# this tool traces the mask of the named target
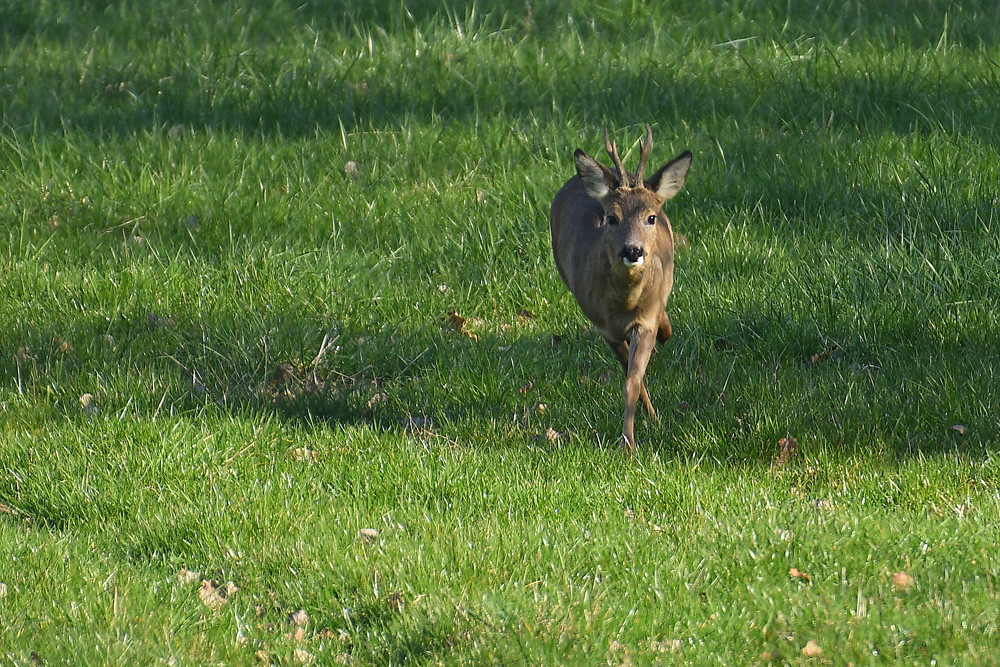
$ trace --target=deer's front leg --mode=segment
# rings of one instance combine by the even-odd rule
[[[627,377],[628,373],[629,355],[629,349],[625,342],[614,343],[609,340],[605,339],[614,352],[622,367],[623,371]],[[649,415],[654,422],[659,422],[659,418],[651,402],[646,388],[643,381],[640,385],[640,397]]]
[[[637,403],[643,391],[643,378],[653,349],[655,345],[655,332],[636,328],[630,331],[628,335],[628,363],[625,386],[625,405],[624,422],[622,434],[622,446],[624,451],[629,454],[634,454],[636,450],[634,434],[634,420]]]

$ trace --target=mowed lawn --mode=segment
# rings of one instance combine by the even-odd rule
[[[1000,304],[1000,6],[992,2],[578,2],[493,3],[11,0],[0,7],[0,665],[1000,664]],[[549,245],[548,204],[571,174],[577,146],[602,159],[602,130],[607,127],[633,167],[645,123],[653,125],[655,166],[690,148],[695,160],[684,191],[666,207],[678,237],[675,288],[668,306],[675,337],[655,354],[645,379],[661,423],[638,416],[636,458],[619,452],[623,382],[617,363],[558,279]]]

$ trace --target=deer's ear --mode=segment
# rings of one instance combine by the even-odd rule
[[[661,200],[666,201],[672,198],[682,189],[692,162],[692,155],[690,151],[686,151],[659,169],[655,174],[645,181],[645,187],[656,194]]]
[[[618,187],[618,180],[611,171],[581,150],[577,149],[574,156],[577,172],[588,195],[602,202],[612,191]]]

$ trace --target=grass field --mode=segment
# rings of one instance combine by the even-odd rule
[[[1000,6],[990,2],[610,2],[557,0],[497,8],[475,2],[95,2],[7,0],[0,10],[0,489],[0,665],[528,664],[1000,664],[1000,382]],[[547,207],[572,170],[576,146],[598,156],[605,125],[636,164],[637,138],[652,123],[657,166],[687,148],[696,156],[687,186],[666,208],[682,241],[670,303],[674,338],[656,354],[645,377],[662,422],[637,419],[638,457],[619,453],[623,386],[617,364],[558,279],[549,247]],[[799,451],[778,456],[782,438],[795,438]]]

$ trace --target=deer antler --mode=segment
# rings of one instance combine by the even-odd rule
[[[643,183],[644,171],[653,142],[651,128],[647,122],[646,127],[646,140],[641,145],[641,149],[639,165],[636,174],[637,187],[642,187]]]
[[[605,127],[604,134],[605,148],[612,160],[619,174],[619,180],[621,184],[628,185],[628,179],[617,151],[616,143],[610,141],[607,129]]]

